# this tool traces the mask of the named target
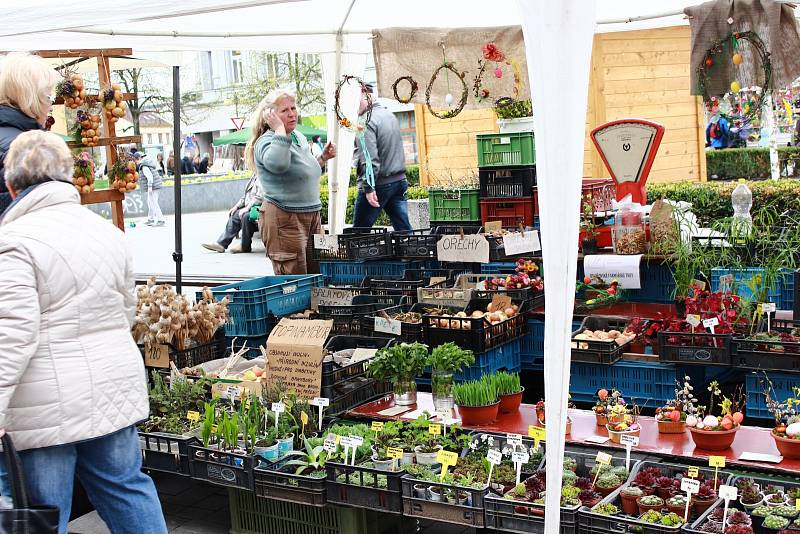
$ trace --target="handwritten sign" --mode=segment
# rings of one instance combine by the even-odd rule
[[[525,452],[512,452],[512,463],[524,464],[528,463],[530,459],[529,454]]]
[[[273,412],[280,413],[284,413],[285,411],[285,405],[281,402],[274,402],[272,403],[271,404],[271,409]]]
[[[639,442],[639,436],[623,435],[620,438],[620,444],[628,446],[638,446]]]
[[[402,332],[402,322],[392,319],[388,319],[384,317],[376,316],[374,319],[374,331],[399,336]]]
[[[330,235],[314,234],[314,248],[317,250],[326,250],[336,252],[339,250],[339,244],[338,235]]]
[[[347,306],[352,305],[354,292],[350,290],[319,287],[311,287],[311,309],[317,311],[320,305],[335,306]]]
[[[701,485],[700,481],[695,479],[687,478],[683,478],[681,481],[681,490],[686,492],[690,494],[694,494],[698,493]]]
[[[715,317],[703,320],[703,326],[706,328],[712,328],[712,332],[715,326],[719,325],[719,319]]]
[[[330,405],[330,399],[328,398],[320,397],[316,397],[312,399],[311,404],[315,406],[324,407],[326,407]]]
[[[324,450],[330,454],[335,453],[337,449],[338,436],[332,433],[327,435],[324,441],[323,446]]]
[[[719,281],[720,282],[719,291],[722,293],[730,293],[732,290],[732,286],[735,279],[734,275],[730,274],[720,276]]]
[[[503,294],[494,294],[492,300],[492,309],[496,311],[501,311],[511,307],[512,303],[512,300],[510,296]]]
[[[703,291],[705,289],[706,285],[705,281],[694,279],[691,283],[691,287],[697,292]]]
[[[686,322],[692,326],[693,327],[698,327],[701,322],[701,316],[696,314],[690,314],[686,316]]]
[[[282,318],[272,331],[267,342],[267,375],[271,384],[281,383],[288,389],[295,389],[299,399],[311,399],[317,397],[320,392],[323,354],[323,347],[333,325],[332,320],[294,320]]]
[[[389,458],[396,459],[402,459],[404,454],[403,449],[398,447],[388,447],[386,450],[386,454]]]
[[[699,468],[695,466],[691,467],[689,467],[687,472],[689,477],[692,478],[697,478],[699,473]]]
[[[761,304],[762,312],[765,313],[772,313],[776,312],[777,308],[775,303],[763,303]]]
[[[489,462],[494,465],[499,465],[502,460],[502,455],[501,451],[494,449],[489,449],[486,457]]]
[[[522,436],[519,434],[508,433],[506,436],[506,441],[509,445],[516,446],[521,446],[522,444]]]
[[[437,242],[437,259],[440,261],[471,263],[477,262],[484,263],[489,263],[489,245],[485,237],[481,235],[472,234],[463,236],[457,235],[450,235],[444,236]]]
[[[377,421],[375,421],[371,423],[371,430],[377,433],[383,431],[384,424],[385,423]]]
[[[538,449],[540,442],[546,440],[546,432],[545,428],[532,425],[529,425],[528,430],[528,436],[534,439],[534,446]]]
[[[144,364],[146,367],[169,368],[170,361],[169,356],[169,347],[165,344],[157,344],[145,343],[144,356]]]
[[[615,280],[619,281],[619,287],[623,289],[641,289],[640,270],[641,255],[603,255],[589,255],[584,257],[584,274],[592,278],[598,277],[607,282]]]
[[[539,239],[538,231],[534,231],[516,232],[510,233],[503,236],[503,243],[506,255],[509,256],[539,251],[541,247]]]
[[[488,221],[484,226],[484,233],[490,233],[497,232],[502,230],[502,221]]]
[[[724,468],[726,465],[726,456],[709,456],[709,466],[717,468]]]
[[[445,476],[446,476],[448,467],[456,465],[458,459],[458,455],[454,452],[442,450],[439,450],[437,454],[437,462],[442,465],[442,471],[440,476],[440,480],[444,480]]]
[[[597,454],[596,459],[596,463],[603,465],[608,465],[611,463],[612,457],[610,454],[600,451]]]

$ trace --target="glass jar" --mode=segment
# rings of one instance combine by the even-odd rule
[[[647,240],[646,229],[643,220],[642,213],[628,205],[623,205],[616,214],[613,235],[614,252],[621,255],[644,254],[647,250]]]
[[[399,406],[408,406],[416,404],[417,400],[417,388],[416,383],[413,378],[407,377],[400,377],[395,381],[394,388],[394,394],[395,404]]]
[[[453,380],[453,373],[445,371],[433,370],[431,380],[431,389],[434,407],[437,412],[447,411],[452,412],[454,405],[454,399],[452,394]]]

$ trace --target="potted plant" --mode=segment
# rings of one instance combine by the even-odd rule
[[[312,478],[324,478],[326,475],[325,464],[328,458],[328,452],[324,450],[324,445],[312,446],[312,440],[305,440],[305,445],[304,450],[292,450],[287,455],[292,457],[296,456],[300,459],[288,460],[281,469],[294,468],[294,474],[299,475],[308,476]]]
[[[717,498],[717,494],[714,488],[714,480],[709,480],[702,484],[698,492],[692,496],[692,509],[697,516],[702,515],[707,509],[713,505]]]
[[[590,489],[586,490],[583,490],[579,493],[578,498],[582,505],[591,508],[598,504],[602,500],[603,496],[599,493]]]
[[[590,195],[583,195],[581,207],[581,220],[580,224],[581,232],[581,249],[584,255],[598,254],[598,250],[596,238],[598,234],[597,227],[595,220],[595,213],[593,201]]]
[[[612,389],[611,393],[606,389],[599,389],[597,392],[597,399],[593,410],[595,414],[597,426],[605,427],[609,422],[607,416],[611,409],[611,405],[616,404],[615,393],[617,398],[619,395],[616,389]]]
[[[665,503],[667,508],[669,512],[678,514],[679,516],[683,516],[685,514],[687,502],[687,496],[678,494],[668,498]]]
[[[725,528],[724,533],[727,534],[754,534],[754,531],[751,525],[737,524],[732,524],[734,525],[729,525]]]
[[[664,476],[660,476],[655,479],[655,494],[663,499],[667,499],[675,494],[676,487],[675,485],[676,479],[670,477]]]
[[[660,525],[668,527],[673,527],[680,526],[684,522],[683,518],[683,514],[679,514],[672,512],[663,515],[659,522]]]
[[[695,426],[697,421],[695,399],[689,376],[685,376],[682,384],[676,381],[675,399],[668,402],[664,407],[656,409],[655,420],[656,418],[659,433],[664,434],[684,434],[688,419],[690,425]]]
[[[800,405],[800,387],[793,388],[793,395],[782,403],[776,400],[773,384],[765,372],[763,381],[765,385],[764,394],[766,405],[774,417],[775,425],[771,433],[776,446],[783,457],[790,459],[800,459],[800,413],[798,409]]]
[[[499,371],[493,375],[493,379],[498,396],[500,400],[500,405],[499,409],[500,413],[514,413],[518,411],[523,397],[524,389],[520,383],[520,378],[518,373],[508,373],[504,371]]]
[[[748,526],[752,526],[752,519],[747,513],[737,510],[730,513],[727,520],[728,526],[736,524],[740,524]]]
[[[705,407],[698,407],[698,417],[695,426],[688,426],[692,438],[697,448],[712,451],[728,450],[735,439],[736,434],[744,417],[740,409],[744,404],[744,397],[740,386],[736,395],[731,399],[722,395],[717,381],[712,381],[709,385],[708,389],[710,393],[710,409],[706,412]],[[721,398],[720,405],[722,416],[718,417],[710,414],[714,408],[714,403],[716,398]],[[709,414],[703,417],[704,412]]]
[[[745,510],[752,510],[761,505],[765,499],[763,495],[755,486],[750,486],[740,490],[739,502]]]
[[[396,405],[404,406],[416,404],[416,385],[415,378],[424,371],[428,358],[428,349],[426,345],[416,342],[411,344],[407,343],[396,344],[380,350],[370,362],[369,371],[372,377],[382,380],[390,380],[394,386],[394,400]]]
[[[484,375],[481,379],[454,385],[453,392],[462,422],[466,426],[474,426],[490,424],[496,420],[499,408],[499,401],[493,379],[488,375]]]
[[[750,515],[753,517],[762,519],[766,517],[771,514],[772,508],[766,505],[762,504],[754,508],[750,511]]]
[[[768,506],[773,508],[782,506],[786,504],[786,496],[782,492],[775,490],[775,493],[766,493],[764,499],[764,504]]]
[[[629,485],[621,490],[620,493],[621,507],[624,514],[631,515],[638,515],[638,508],[637,501],[639,498],[645,496],[643,490],[637,486]]]
[[[472,365],[476,360],[472,351],[462,349],[452,342],[448,342],[438,346],[433,349],[428,359],[428,364],[431,368],[431,385],[434,407],[437,411],[452,411],[454,404],[452,393],[453,379],[453,374],[459,372],[466,366]]]
[[[638,472],[631,483],[634,486],[641,488],[645,496],[655,494],[655,480],[662,475],[661,469],[654,467],[646,467]]]
[[[768,531],[773,530],[778,531],[784,529],[789,526],[790,520],[784,517],[776,515],[768,515],[763,521],[763,528]]]
[[[592,511],[600,515],[612,516],[619,513],[619,508],[611,503],[599,503],[592,508]]]
[[[664,500],[656,495],[650,495],[641,497],[637,500],[637,504],[639,509],[639,513],[642,514],[646,513],[648,511],[654,511],[659,512],[663,509],[664,505]]]
[[[609,472],[599,475],[595,485],[595,490],[603,496],[607,496],[622,485],[623,481],[614,473]]]
[[[532,132],[534,128],[532,113],[532,105],[531,100],[514,100],[507,104],[493,107],[498,118],[497,121],[501,134],[509,133],[528,132]]]
[[[623,404],[618,404],[613,407],[609,418],[609,422],[606,427],[610,440],[614,443],[620,444],[622,435],[635,436],[640,437],[641,427],[638,422],[639,408],[634,403],[632,410]]]
[[[656,524],[660,523],[663,516],[662,515],[659,510],[649,509],[640,516],[640,520],[645,523]]]

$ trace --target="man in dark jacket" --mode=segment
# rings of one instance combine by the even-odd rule
[[[202,158],[199,162],[199,165],[196,165],[196,171],[201,174],[205,174],[208,173],[209,161],[209,153],[204,153]]]
[[[191,174],[195,174],[196,170],[191,157],[188,153],[182,157],[182,174],[186,175]]]
[[[354,206],[354,227],[372,227],[383,209],[389,217],[395,231],[411,230],[405,194],[408,188],[408,184],[405,174],[405,156],[402,138],[398,121],[393,113],[376,102],[373,97],[371,118],[364,134],[366,150],[371,160],[375,181],[374,188],[366,182],[366,160],[359,141],[356,141],[356,155],[359,192]],[[363,92],[358,114],[363,115],[368,110],[369,100]],[[366,86],[371,94],[372,86]]]
[[[41,125],[34,119],[26,115],[17,109],[13,107],[5,105],[0,105],[0,216],[11,202],[11,197],[6,187],[5,180],[5,175],[4,160],[10,145],[17,136],[22,133],[30,130],[41,129]]]

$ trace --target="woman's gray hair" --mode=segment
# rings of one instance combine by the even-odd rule
[[[73,174],[74,160],[64,140],[59,136],[53,133],[36,130],[20,133],[11,144],[4,161],[6,183],[17,193],[21,192],[31,186],[50,181],[58,181],[71,183]]]

